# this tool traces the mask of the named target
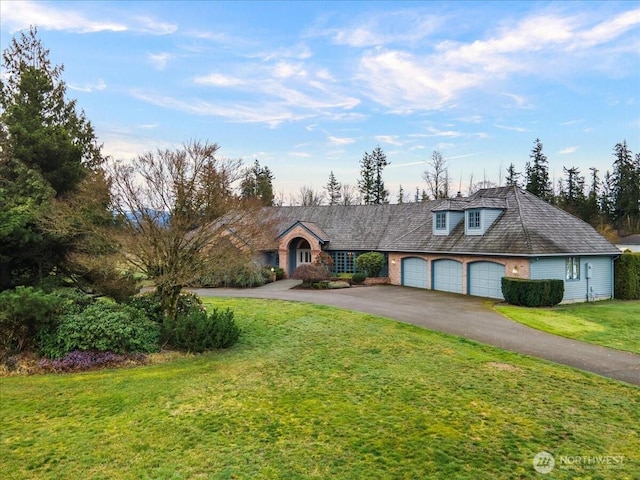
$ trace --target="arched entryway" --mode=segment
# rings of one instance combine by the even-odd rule
[[[289,274],[292,274],[295,269],[302,264],[307,264],[312,262],[311,247],[307,239],[299,237],[295,237],[289,244]]]

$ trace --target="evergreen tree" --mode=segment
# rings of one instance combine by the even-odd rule
[[[570,213],[584,219],[586,200],[584,192],[585,178],[581,176],[578,167],[567,168],[563,166],[563,170],[567,178],[561,185],[559,196],[559,206]]]
[[[245,199],[254,199],[258,201],[260,205],[267,206],[272,206],[274,201],[273,182],[274,178],[273,174],[267,166],[262,167],[257,159],[256,159],[251,167],[245,170],[243,178],[241,182],[241,196]]]
[[[359,191],[361,195],[363,203],[366,205],[373,204],[374,202],[375,181],[376,177],[375,166],[372,155],[367,152],[365,152],[361,161],[360,162],[361,169],[360,173],[360,177],[357,182]]]
[[[521,172],[517,172],[513,163],[511,163],[507,169],[506,186],[514,186],[519,187],[519,178],[521,174]]]
[[[403,204],[404,202],[404,191],[402,185],[399,186],[398,200],[398,204]]]
[[[612,182],[613,210],[613,219],[615,226],[619,229],[629,233],[640,229],[640,155],[636,155],[635,160],[632,153],[628,148],[626,140],[614,146],[614,152],[615,160],[613,166]]]
[[[598,223],[600,215],[599,194],[601,187],[601,183],[597,173],[599,172],[596,167],[591,167],[591,180],[588,194],[586,200],[584,217],[582,218],[586,221],[590,223],[595,227]]]
[[[0,290],[18,284],[33,284],[53,272],[70,274],[67,259],[93,226],[89,225],[92,219],[103,218],[109,199],[108,188],[104,188],[104,177],[99,174],[103,159],[91,125],[82,112],[77,112],[75,100],[66,100],[66,86],[61,77],[64,67],[50,65],[49,51],[45,49],[37,35],[37,28],[32,28],[13,40],[3,54],[3,76],[0,85],[1,134],[0,163],[0,217],[4,222],[0,232]],[[98,213],[83,207],[82,226],[61,220],[55,209],[63,206],[61,202],[71,201],[87,184],[96,187],[95,192],[106,196],[91,205],[104,210]],[[54,222],[45,218],[53,214],[58,219]],[[51,230],[44,227],[48,224],[55,223]]]
[[[384,182],[382,178],[382,173],[385,167],[389,165],[386,156],[379,145],[373,151],[371,155],[374,167],[375,173],[373,196],[373,204],[381,204],[388,203],[389,199],[389,192],[385,188]]]
[[[324,187],[327,192],[328,199],[329,201],[329,205],[336,205],[340,204],[342,196],[342,186],[337,180],[333,172],[331,170],[327,185]]]
[[[526,190],[546,201],[551,202],[553,198],[553,191],[549,180],[548,163],[547,157],[543,152],[543,143],[538,139],[536,139],[530,156],[532,162],[526,162]]]

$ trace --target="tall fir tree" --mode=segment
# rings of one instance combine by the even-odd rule
[[[519,177],[520,179],[521,172],[517,172],[513,163],[510,163],[509,167],[507,169],[507,176],[505,180],[506,184],[506,186],[514,186],[518,187],[520,186],[519,181]]]
[[[330,205],[337,205],[341,203],[342,195],[342,187],[341,183],[337,181],[333,171],[331,170],[327,185],[324,187],[327,193],[328,200]]]
[[[256,159],[251,167],[245,170],[240,187],[242,199],[253,199],[263,206],[272,206],[274,201],[273,181],[275,177],[267,166],[261,166],[259,161]]]
[[[377,146],[373,151],[371,155],[375,172],[373,195],[373,204],[383,204],[389,202],[389,193],[384,184],[382,177],[382,173],[385,167],[386,167],[390,164],[387,160],[386,156],[380,146]]]
[[[534,141],[534,146],[529,157],[533,160],[526,163],[525,173],[526,177],[526,190],[548,202],[553,201],[553,190],[549,179],[548,160],[546,156],[543,152],[543,145],[539,138]]]
[[[105,222],[109,200],[109,191],[100,170],[103,159],[93,128],[82,111],[78,112],[75,100],[66,99],[66,85],[62,78],[63,66],[52,66],[48,52],[40,40],[36,28],[32,28],[12,40],[8,48],[3,51],[3,76],[0,85],[1,134],[0,163],[0,214],[3,225],[0,229],[0,290],[15,285],[36,283],[53,272],[66,273],[69,279],[73,277],[68,259],[73,251],[82,243],[86,246],[89,242],[81,238],[96,225],[87,225],[93,220]],[[64,210],[62,202],[73,202],[76,195],[85,188],[93,188],[95,201],[90,205],[103,211],[89,210],[89,204],[82,205],[83,209],[67,212],[76,216],[76,221],[62,220],[59,213]],[[54,222],[46,217],[53,215],[58,219]]]
[[[563,166],[563,170],[566,176],[566,180],[562,181],[558,201],[560,207],[576,216],[584,219],[586,203],[586,197],[584,192],[585,180],[584,176],[580,176],[580,170],[576,167],[567,168]]]
[[[359,192],[360,192],[362,200],[365,205],[373,204],[374,200],[375,178],[376,178],[375,169],[375,165],[372,156],[367,152],[365,152],[360,162],[360,177],[357,182]]]
[[[640,229],[640,155],[636,155],[635,160],[632,153],[629,149],[626,140],[615,145],[613,154],[615,158],[613,165],[612,182],[613,221],[615,226],[624,233],[631,233]]]

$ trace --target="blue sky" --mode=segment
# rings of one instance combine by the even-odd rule
[[[305,185],[321,191],[332,169],[339,181],[356,186],[362,155],[380,145],[390,162],[383,176],[394,202],[400,184],[408,194],[427,186],[421,176],[434,149],[448,159],[453,192],[483,178],[496,182],[511,162],[522,172],[536,137],[542,140],[554,179],[562,177],[562,167],[578,166],[587,177],[591,166],[610,170],[614,144],[625,139],[634,153],[640,152],[640,5],[636,2],[245,2],[1,1],[0,8],[2,50],[17,32],[35,23],[54,63],[64,63],[69,97],[75,98],[93,124],[106,154],[126,160],[146,151],[177,146],[192,139],[218,142],[221,156],[243,159],[249,165],[255,158],[274,172],[274,189],[288,202]]]

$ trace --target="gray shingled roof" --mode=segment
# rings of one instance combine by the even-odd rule
[[[368,250],[407,252],[475,254],[500,254],[529,256],[563,254],[619,254],[619,250],[587,223],[529,193],[515,187],[502,187],[480,190],[469,198],[389,205],[275,207],[273,213],[279,235],[298,222],[312,224],[329,239],[326,250]],[[448,236],[433,236],[432,223],[433,212],[448,209],[460,211],[469,208],[504,208],[503,212],[484,235],[465,235],[462,220]]]

